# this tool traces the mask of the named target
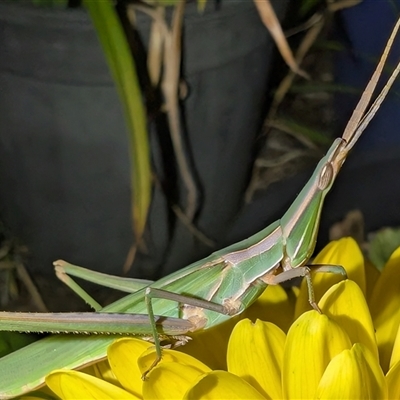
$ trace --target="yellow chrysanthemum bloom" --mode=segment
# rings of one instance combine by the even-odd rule
[[[127,338],[118,340],[109,347],[108,354],[109,367],[105,362],[97,364],[90,374],[74,371],[55,371],[46,378],[47,385],[62,399],[92,398],[137,399],[369,399],[400,399],[400,393],[400,262],[400,249],[395,251],[381,274],[364,263],[363,257],[356,243],[351,238],[330,243],[316,258],[313,263],[345,266],[348,276],[347,280],[331,274],[316,274],[313,279],[316,298],[323,314],[310,310],[306,285],[302,285],[300,289],[287,292],[280,287],[268,287],[263,295],[245,314],[241,319],[237,318],[223,326],[195,335],[194,340],[180,351],[163,350],[163,359],[148,375],[148,380],[142,381],[141,376],[150,366],[155,356],[153,345],[140,340]]]

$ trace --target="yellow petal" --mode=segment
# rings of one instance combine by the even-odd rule
[[[193,356],[213,369],[227,369],[226,360],[227,344],[232,331],[235,325],[241,320],[248,318],[254,322],[257,318],[260,318],[274,323],[287,333],[293,319],[295,299],[296,298],[293,292],[288,293],[279,285],[274,286],[269,286],[254,304],[240,315],[231,319],[216,327],[191,334],[192,340],[186,345],[177,349],[179,351]],[[218,352],[213,350],[218,348]]]
[[[192,356],[207,365],[213,369],[226,369],[226,358],[227,344],[232,330],[237,322],[242,319],[242,315],[230,319],[219,325],[204,331],[198,331],[190,334],[192,340],[184,346],[179,347],[178,351]],[[214,350],[218,348],[218,352]]]
[[[177,363],[195,368],[201,373],[205,373],[211,371],[209,367],[200,361],[193,357],[187,354],[183,353],[179,351],[168,349],[162,349],[162,358],[158,366],[165,362],[171,363]],[[156,359],[156,353],[154,347],[152,347],[145,351],[139,358],[137,362],[142,375],[148,371]],[[147,374],[149,378],[154,369]]]
[[[366,289],[364,263],[364,259],[361,250],[353,238],[343,238],[339,240],[330,242],[316,257],[311,264],[335,265],[344,267],[347,273],[348,278],[356,282],[365,294]],[[317,303],[325,292],[333,285],[344,279],[342,275],[330,273],[316,273],[312,276],[315,299]],[[308,300],[308,289],[305,280],[303,279],[298,299],[296,305],[295,314],[296,318],[304,312],[311,309]]]
[[[379,359],[378,349],[375,337],[375,332],[368,306],[364,296],[359,287],[356,283],[350,280],[346,280],[340,282],[329,289],[322,298],[319,305],[323,313],[333,320],[346,331],[352,344],[357,343],[363,343],[375,356],[378,361]]]
[[[114,385],[122,387],[119,381],[113,372],[111,368],[108,360],[104,360],[99,362],[98,362],[93,365],[94,375],[94,376],[98,378],[106,381]],[[83,372],[85,371],[80,371]]]
[[[302,399],[308,399],[313,398],[319,382],[325,370],[331,359],[342,351],[351,347],[351,343],[345,331],[337,324],[325,315],[318,314],[316,311],[310,311],[301,315],[293,324],[288,333],[285,346],[282,378],[283,390],[283,398]]]
[[[139,397],[142,395],[142,373],[139,368],[138,363],[138,358],[148,349],[155,346],[153,344],[134,338],[122,338],[113,342],[109,347],[107,352],[110,365],[113,372],[122,386],[122,387]]]
[[[293,320],[295,301],[296,303],[296,298],[292,292],[286,291],[281,285],[270,285],[250,308],[243,313],[243,317],[248,318],[254,322],[259,318],[264,321],[268,321],[273,323],[279,327],[285,332],[287,332]]]
[[[389,368],[391,368],[400,361],[400,327],[399,325],[394,343],[390,361],[390,365]]]
[[[376,335],[382,368],[385,372],[389,369],[389,365],[392,351],[397,332],[400,322],[400,247],[392,255],[383,270],[376,284],[371,297],[370,306],[371,314],[376,331]]]
[[[153,369],[148,375],[147,379],[143,383],[143,399],[181,399],[186,392],[197,379],[205,373],[195,367],[174,362],[166,362],[164,361]]]
[[[400,397],[400,362],[398,362],[392,366],[386,376],[386,380],[388,388],[388,399],[399,399]]]
[[[267,398],[272,399],[282,398],[281,378],[281,374],[283,358],[283,352],[286,336],[284,332],[274,324],[257,320],[254,325],[248,318],[239,322],[234,329],[229,340],[227,357],[228,371],[244,379]]]
[[[44,399],[49,400],[55,399],[57,398],[53,395],[54,396],[48,395],[43,395],[39,392],[36,392],[31,395],[26,395],[19,397],[18,396],[18,400],[42,400]],[[37,395],[34,394],[38,393],[37,394]]]
[[[63,400],[72,399],[70,400],[81,399],[140,399],[140,398],[129,393],[122,389],[107,382],[86,374],[77,371],[65,370],[56,370],[46,376],[46,383],[53,392]]]
[[[19,397],[18,396],[18,400],[58,400],[58,396],[57,398],[54,393],[46,386],[45,386],[40,388],[40,389],[23,396]]]
[[[227,399],[232,400],[239,399],[237,400],[250,399],[265,399],[258,391],[245,381],[235,375],[225,371],[214,371],[199,378],[199,380],[188,390],[183,398],[185,400],[202,400],[211,399],[220,400]]]
[[[316,398],[321,399],[387,399],[387,385],[385,378],[375,355],[370,352],[363,344],[357,343],[349,350],[345,350],[335,357],[332,360],[326,369],[317,389]]]

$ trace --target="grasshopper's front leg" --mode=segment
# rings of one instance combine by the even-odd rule
[[[312,265],[308,266],[304,266],[294,269],[289,269],[284,271],[277,275],[268,274],[261,278],[265,282],[269,285],[276,285],[297,278],[305,278],[307,283],[309,302],[313,309],[322,314],[322,312],[317,303],[315,299],[314,290],[311,275],[311,268],[316,272],[331,273],[343,275],[345,278],[347,275],[346,270],[342,266],[336,265]]]

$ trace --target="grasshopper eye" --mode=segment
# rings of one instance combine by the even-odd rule
[[[324,165],[324,166],[321,171],[321,172],[318,183],[318,187],[320,190],[324,190],[330,187],[333,181],[334,173],[334,171],[331,163],[329,162]]]

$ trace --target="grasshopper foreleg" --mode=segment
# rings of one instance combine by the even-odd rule
[[[313,285],[310,272],[312,267],[314,272],[326,272],[344,275],[347,276],[345,269],[341,266],[335,265],[325,265],[315,264],[317,265],[303,266],[286,270],[277,275],[268,274],[261,278],[264,282],[270,285],[276,285],[290,280],[295,278],[304,277],[306,280],[308,291],[309,298],[309,302],[313,309],[322,314],[322,312],[316,302],[315,297]]]

